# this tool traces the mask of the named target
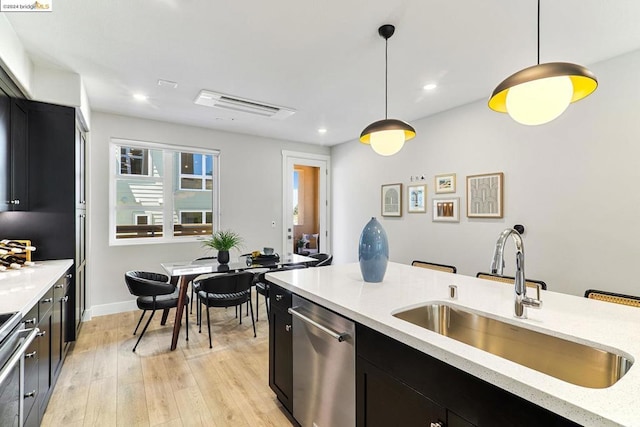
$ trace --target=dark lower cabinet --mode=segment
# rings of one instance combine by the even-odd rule
[[[292,413],[293,409],[293,370],[292,363],[293,359],[292,348],[292,336],[291,329],[292,319],[287,310],[291,305],[291,293],[278,286],[270,284],[269,293],[270,306],[269,333],[269,384],[271,389],[275,392],[278,399],[288,411]]]
[[[356,380],[357,410],[357,426],[362,427],[415,426],[433,426],[440,422],[443,427],[446,423],[446,409],[370,363],[361,358],[357,358],[356,365]]]
[[[357,351],[356,382],[357,416],[357,426],[400,425],[464,427],[477,426],[579,426],[577,424],[493,385],[371,329],[357,324]],[[381,419],[388,420],[401,419],[407,422],[381,423]]]

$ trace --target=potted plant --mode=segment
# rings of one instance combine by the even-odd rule
[[[203,242],[204,246],[214,249],[218,251],[217,259],[220,264],[227,264],[229,261],[229,251],[234,248],[239,249],[243,246],[243,238],[236,232],[229,230],[219,230],[214,232],[211,237]]]

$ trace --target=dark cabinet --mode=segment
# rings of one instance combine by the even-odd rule
[[[14,210],[28,210],[28,124],[27,119],[28,115],[25,102],[19,99],[13,99],[0,87],[0,211]]]
[[[28,425],[27,419],[31,411],[35,413],[36,420],[38,419],[37,410],[32,409],[39,406],[35,404],[38,400],[39,382],[39,344],[37,336],[25,353],[24,370],[24,388],[23,415],[24,425]],[[23,319],[26,328],[30,329],[38,326],[39,310],[38,305],[35,305]]]
[[[269,341],[269,385],[285,408],[291,413],[293,409],[293,370],[292,333],[291,329],[292,317],[286,310],[291,307],[291,293],[288,291],[274,284],[270,284],[269,293],[270,306]]]
[[[16,211],[25,211],[29,209],[28,185],[28,115],[26,103],[18,99],[12,99],[11,106],[11,126],[10,149],[11,160],[10,187],[10,198],[11,210]]]
[[[66,351],[66,345],[67,339],[66,330],[68,311],[68,285],[72,274],[66,274],[53,285],[53,306],[51,318],[51,368],[52,376],[57,377]]]
[[[38,398],[37,398],[39,413],[43,414],[47,404],[49,390],[52,384],[51,365],[51,332],[52,328],[51,323],[53,307],[53,290],[52,288],[39,300],[39,320],[38,327],[40,331],[37,336],[39,360],[38,361]]]
[[[394,425],[401,426],[446,426],[446,409],[439,405],[395,378],[363,359],[358,358],[356,372],[356,392],[360,397],[357,404],[357,427],[385,427]]]
[[[439,425],[453,427],[490,426],[579,426],[577,424],[467,373],[362,325],[357,325],[357,357],[356,376],[357,426],[384,425],[377,422],[384,417],[401,417],[406,423],[391,423],[397,425]]]

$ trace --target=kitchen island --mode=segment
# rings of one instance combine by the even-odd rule
[[[383,283],[364,283],[357,263],[266,274],[266,278],[271,282],[291,292],[352,320],[361,325],[518,397],[579,424],[596,426],[617,425],[631,426],[640,424],[640,369],[634,365],[622,378],[610,387],[598,389],[574,385],[446,337],[392,316],[402,309],[423,305],[428,302],[441,302],[465,308],[514,325],[593,346],[621,354],[634,363],[640,354],[640,342],[638,335],[640,312],[637,308],[623,306],[547,291],[541,293],[543,305],[541,310],[528,309],[528,319],[516,319],[513,315],[513,287],[505,284],[464,276],[390,263]],[[458,286],[457,298],[453,300],[449,298],[449,288],[452,284]]]

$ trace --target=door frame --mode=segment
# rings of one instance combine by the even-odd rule
[[[330,253],[331,249],[331,239],[329,231],[331,222],[330,187],[331,169],[330,156],[328,155],[282,150],[282,175],[283,191],[282,195],[283,205],[283,212],[282,219],[283,223],[282,232],[282,243],[283,253],[287,254],[292,246],[293,232],[293,212],[291,208],[293,202],[292,198],[293,194],[293,177],[294,165],[311,166],[320,168],[319,175],[319,233],[321,237],[318,252]]]

